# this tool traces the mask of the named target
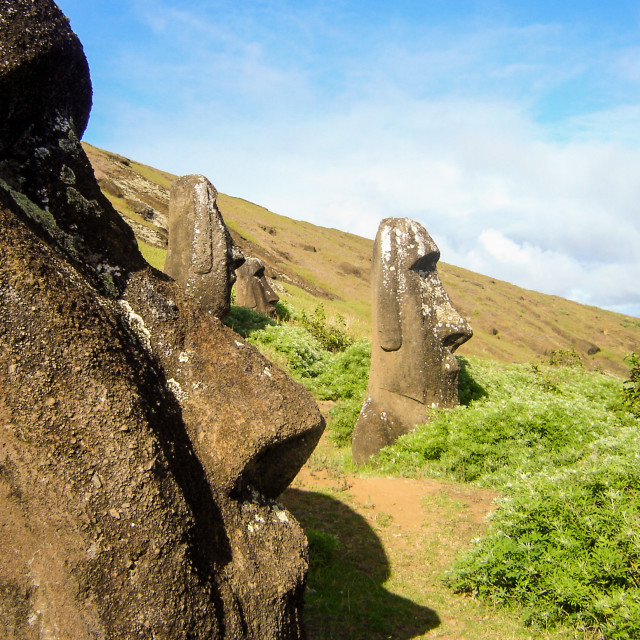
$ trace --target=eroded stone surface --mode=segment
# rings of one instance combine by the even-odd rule
[[[279,300],[279,296],[275,292],[267,280],[264,265],[260,259],[252,257],[247,257],[243,265],[236,270],[237,277],[236,286],[236,305],[243,306],[272,317],[275,317],[276,311],[276,304]]]
[[[0,177],[8,187],[29,200],[23,208],[39,229],[102,291],[116,296],[123,288],[123,267],[130,269],[140,268],[143,263],[133,233],[119,217],[103,216],[103,210],[111,207],[96,184],[92,168],[79,142],[88,122],[92,94],[88,68],[81,44],[69,27],[67,19],[53,2],[39,2],[32,0],[3,0],[0,15],[0,158]],[[55,210],[55,221],[49,214]]]
[[[291,515],[274,502],[317,443],[324,425],[311,396],[214,317],[206,313],[172,281],[145,265],[128,228],[100,193],[77,140],[82,131],[89,77],[82,51],[65,18],[50,0],[3,1],[0,22],[2,138],[0,142],[0,584],[0,637],[22,639],[288,639],[302,638],[301,608],[307,557],[305,536]],[[31,103],[29,119],[16,116],[22,89]],[[20,80],[53,88],[50,96],[23,85]],[[50,78],[64,78],[59,87]]]
[[[381,222],[374,245],[372,268],[372,358],[367,396],[354,430],[353,441],[353,455],[356,462],[361,463],[425,419],[429,406],[450,407],[458,404],[458,381],[459,365],[452,352],[472,336],[471,328],[453,307],[438,275],[436,265],[440,256],[439,249],[422,225],[407,218],[387,218]]]
[[[176,280],[191,295],[196,299],[202,309],[220,318],[225,317],[229,313],[231,290],[236,278],[235,271],[244,261],[241,251],[235,247],[216,204],[217,190],[203,175],[188,175],[180,178],[173,183],[171,188],[169,210],[169,236],[165,272]]]

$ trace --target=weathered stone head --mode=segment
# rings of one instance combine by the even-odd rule
[[[322,432],[323,421],[311,396],[215,318],[202,310],[175,282],[147,266],[128,227],[101,194],[78,139],[88,118],[90,83],[82,49],[62,13],[51,0],[2,0],[0,18],[0,638],[149,639],[295,639],[303,637],[301,613],[307,558],[305,537],[293,517],[274,502],[310,454]]]
[[[458,404],[458,381],[459,365],[453,352],[473,335],[470,326],[454,309],[438,275],[436,267],[440,254],[437,246],[421,224],[406,218],[387,218],[381,222],[373,249],[372,276],[372,358],[367,396],[355,428],[353,438],[353,455],[356,462],[360,463],[426,419],[427,409],[432,406],[451,407]]]
[[[79,142],[88,122],[92,99],[92,92],[88,67],[81,44],[69,27],[67,19],[53,2],[39,2],[32,0],[4,0],[0,13],[0,176],[6,185],[27,197],[32,204],[30,217],[37,218],[41,230],[100,290],[115,293],[123,289],[122,267],[137,269],[144,263],[137,249],[133,233],[119,216],[110,217],[102,216],[102,209],[110,206],[96,183],[92,168]],[[56,211],[54,225],[49,213]]]
[[[244,258],[241,251],[233,243],[216,203],[217,190],[203,175],[186,175],[177,180],[171,185],[169,212],[169,237],[165,271],[197,299],[201,308],[222,319],[229,313],[231,290],[236,278],[235,270],[243,264]]]
[[[258,258],[250,257],[245,259],[245,263],[236,270],[237,277],[236,286],[236,304],[245,307],[255,310],[271,317],[275,317],[276,311],[276,304],[280,299],[266,279],[264,264]]]

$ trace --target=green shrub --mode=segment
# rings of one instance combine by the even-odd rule
[[[324,349],[320,343],[303,328],[289,325],[270,324],[259,330],[252,332],[247,340],[259,347],[275,353],[284,359],[285,366],[292,377],[300,382],[308,384],[309,380],[318,376],[325,370],[332,355]]]
[[[624,428],[614,437],[609,436],[592,443],[580,463],[553,473],[539,473],[518,478],[507,488],[493,517],[490,532],[450,573],[447,581],[458,592],[475,593],[498,604],[516,603],[528,607],[528,623],[549,626],[561,622],[603,634],[607,638],[634,639],[640,637],[640,467],[637,453],[640,449],[638,428]]]
[[[584,368],[584,366],[580,357],[575,348],[571,348],[567,349],[560,349],[552,350],[547,364],[554,366]]]
[[[526,606],[528,623],[544,626],[567,624],[600,637],[629,640],[640,637],[640,426],[636,417],[620,408],[620,382],[614,378],[588,372],[577,366],[507,365],[472,360],[467,368],[486,395],[475,395],[467,407],[435,412],[432,421],[378,454],[380,470],[404,474],[440,475],[493,487],[503,491],[486,538],[477,541],[472,551],[455,565],[448,577],[449,584],[459,592],[473,593],[502,605]],[[632,369],[639,364],[632,358]]]
[[[471,373],[472,366],[468,359],[456,355],[460,368],[458,382],[459,402],[463,405],[467,405],[474,401],[487,396],[486,390],[474,378]]]
[[[298,323],[306,329],[322,344],[325,349],[332,352],[342,351],[352,344],[353,340],[346,331],[346,323],[344,318],[340,314],[336,318],[336,324],[330,324],[327,319],[323,304],[318,304],[312,313],[308,314],[304,312],[294,317],[294,321]]]
[[[572,464],[580,457],[585,446],[611,430],[617,423],[617,417],[607,409],[603,400],[613,402],[619,395],[619,384],[615,379],[573,368],[548,368],[483,362],[475,359],[467,367],[474,374],[474,384],[483,389],[484,395],[476,394],[476,399],[452,410],[436,410],[428,424],[399,439],[396,444],[383,450],[378,457],[378,465],[385,471],[405,474],[419,472],[497,487],[501,487],[515,475]]]
[[[319,400],[337,400],[357,397],[364,401],[364,393],[367,387],[371,355],[371,343],[365,338],[354,343],[342,352],[332,353],[325,359],[325,367],[319,375],[309,382],[308,387]]]
[[[276,317],[278,321],[283,322],[287,322],[291,320],[296,313],[294,308],[287,302],[283,300],[279,300],[279,301],[275,303],[276,313]]]
[[[274,320],[265,315],[248,308],[232,305],[229,313],[225,320],[225,324],[233,329],[245,338],[254,332],[264,329],[267,326],[276,324]]]
[[[630,370],[629,379],[624,382],[622,392],[624,406],[637,417],[640,417],[640,353],[632,353],[626,358],[630,365]]]
[[[354,428],[364,401],[364,392],[360,395],[340,400],[329,410],[328,438],[337,446],[339,447],[350,446]]]

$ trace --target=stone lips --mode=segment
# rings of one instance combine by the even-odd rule
[[[450,407],[459,403],[457,386],[459,367],[453,351],[472,336],[472,331],[468,324],[454,309],[440,281],[436,266],[441,252],[421,224],[406,218],[387,218],[381,222],[373,249],[372,274],[372,358],[367,395],[354,430],[352,449],[355,461],[361,463],[427,418],[428,409],[433,406]]]
[[[65,79],[41,113],[66,114],[69,118],[47,130],[48,114],[38,125],[41,129],[34,143],[28,122],[0,152],[0,552],[0,636],[10,638],[214,638],[303,638],[301,615],[307,556],[305,537],[293,517],[274,502],[316,445],[325,425],[311,396],[181,291],[178,285],[144,265],[132,238],[83,166],[86,158],[78,149],[76,115],[65,106],[74,101],[66,92],[69,86],[87,87],[89,81],[83,56],[68,67],[55,48],[41,49],[39,67]],[[14,78],[29,76],[21,71],[21,51],[39,47],[28,39],[46,33],[51,42],[75,42],[67,23],[52,1],[4,2],[0,34],[3,60]],[[25,35],[24,47],[16,46],[14,16]],[[1,85],[19,91],[20,83]]]

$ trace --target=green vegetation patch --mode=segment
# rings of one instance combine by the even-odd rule
[[[620,404],[620,387],[618,379],[586,371],[580,368],[534,365],[507,365],[470,358],[461,375],[461,400],[468,403],[451,410],[434,410],[430,423],[399,439],[395,445],[382,450],[376,462],[381,470],[398,474],[441,476],[464,482],[473,482],[494,488],[502,488],[519,474],[537,472],[544,469],[554,470],[577,462],[585,453],[586,446],[619,427],[619,416],[611,408]]]
[[[137,241],[139,249],[147,263],[160,271],[164,270],[167,252],[166,249],[163,249],[149,245],[138,239]]]
[[[450,411],[435,411],[432,421],[381,452],[376,463],[381,471],[404,475],[442,476],[492,487],[503,491],[486,538],[477,541],[471,553],[457,562],[446,580],[455,591],[479,596],[496,604],[526,607],[526,623],[549,627],[561,623],[600,638],[640,638],[640,423],[627,408],[618,379],[584,371],[580,366],[505,365],[474,360],[468,366],[475,388],[466,405]],[[631,379],[638,360],[633,355]],[[637,389],[630,380],[626,388]]]
[[[640,637],[640,466],[638,458],[640,443],[637,425],[597,441],[587,448],[588,454],[577,464],[552,473],[546,472],[518,478],[505,489],[505,495],[495,513],[489,535],[477,543],[470,554],[456,564],[447,580],[457,592],[473,593],[502,605],[513,603],[528,607],[527,622],[548,627],[560,622],[598,633],[598,637],[631,639]]]

